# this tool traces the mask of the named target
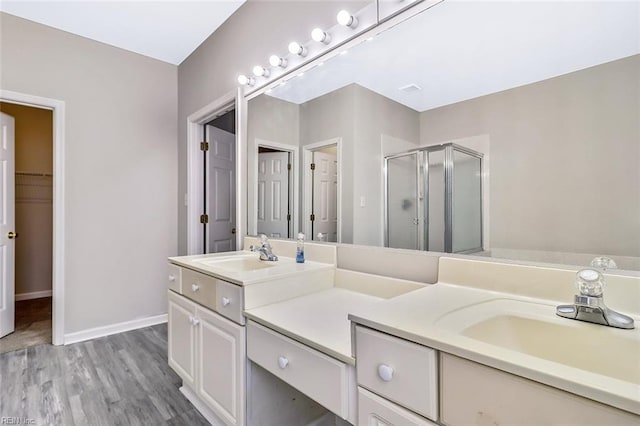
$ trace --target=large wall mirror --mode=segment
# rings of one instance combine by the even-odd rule
[[[474,254],[521,260],[583,265],[596,256],[611,256],[622,269],[640,270],[640,6],[635,2],[466,2],[444,1],[324,62],[316,60],[314,68],[249,100],[247,125],[249,185],[248,206],[248,232],[291,238],[300,230],[313,240]]]

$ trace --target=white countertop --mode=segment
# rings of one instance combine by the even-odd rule
[[[221,260],[234,257],[240,258],[243,257],[259,258],[259,254],[249,251],[235,251],[209,254],[186,256],[170,257],[169,261],[174,264],[184,267],[242,286],[245,286],[287,277],[308,271],[312,271],[326,269],[331,270],[335,268],[334,264],[316,262],[307,260],[303,263],[296,263],[294,258],[284,257],[280,256],[278,261],[273,262],[267,261],[263,261],[270,266],[259,269],[240,271],[233,271],[216,266],[215,260]]]
[[[254,309],[245,311],[246,317],[281,333],[293,339],[316,349],[341,361],[351,364],[355,364],[355,360],[351,354],[351,330],[348,314],[362,310],[375,310],[385,299],[341,288],[335,287],[327,290]]]
[[[527,302],[533,302],[549,316],[555,317],[555,303],[548,300],[528,298],[505,293],[441,283],[411,292],[372,306],[361,306],[358,312],[350,312],[349,319],[359,324],[430,347],[571,392],[635,413],[640,415],[640,384],[629,382],[551,361],[535,356],[476,340],[438,325],[438,321],[446,315],[467,306],[489,301],[505,299]],[[634,340],[640,338],[640,330],[617,330],[606,327],[597,331],[624,333]],[[578,327],[605,327],[576,321]],[[636,364],[627,366],[630,369],[640,369],[640,353]]]

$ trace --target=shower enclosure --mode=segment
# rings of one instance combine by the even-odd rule
[[[453,253],[471,253],[483,250],[482,207],[482,154],[455,144],[451,143],[419,149],[385,157],[384,171],[385,179],[385,246],[390,247]]]

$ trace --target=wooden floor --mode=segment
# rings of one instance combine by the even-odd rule
[[[52,328],[52,297],[46,297],[15,302],[15,331],[12,333],[0,339],[0,353],[8,352],[33,346],[47,343],[51,344]]]
[[[179,391],[181,380],[167,365],[167,324],[155,326],[66,346],[40,345],[0,355],[0,418],[16,417],[34,420],[34,425],[190,425],[208,425],[208,423]]]

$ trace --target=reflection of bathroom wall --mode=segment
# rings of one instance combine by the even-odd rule
[[[383,136],[388,140],[395,138],[416,144],[419,139],[419,117],[417,112],[356,84],[352,84],[345,87],[300,105],[300,134],[301,146],[341,136],[343,144],[343,168],[342,237],[342,242],[369,245],[383,246],[383,183],[382,178],[383,156]],[[366,206],[360,207],[363,199]]]
[[[388,136],[417,144],[419,140],[420,125],[418,112],[363,87],[355,84],[355,130],[354,197],[352,201],[354,206],[354,243],[364,245],[373,245],[380,246],[384,245],[383,229],[384,225],[383,210],[384,206],[383,177],[383,140]],[[366,206],[361,207],[362,196]]]
[[[341,217],[342,243],[353,243],[353,197],[354,191],[353,187],[354,171],[353,167],[354,161],[354,135],[355,131],[353,118],[355,105],[354,85],[350,85],[307,102],[300,105],[300,145],[303,146],[335,138],[342,138],[342,201],[341,205],[342,213]]]
[[[640,180],[640,129],[637,116],[640,100],[640,56],[630,57],[529,85],[420,113],[421,144],[448,141],[473,135],[486,134],[491,137],[491,249],[551,252],[574,252],[640,256],[640,192],[637,187]]]
[[[17,173],[15,183],[15,224],[19,237],[16,242],[15,279],[15,293],[18,299],[40,297],[46,297],[52,288],[52,209],[53,133],[53,114],[51,110],[42,109],[7,103],[0,103],[0,111],[15,117],[15,169]]]
[[[256,211],[257,207],[254,203],[257,178],[255,174],[257,169],[256,146],[256,139],[295,146],[299,146],[299,105],[269,96],[262,95],[252,99],[248,103],[249,114],[247,120],[247,147],[248,157],[247,162],[249,182],[255,182],[248,185],[248,209]]]
[[[262,95],[252,99],[248,103],[248,107],[251,112],[248,116],[247,127],[247,136],[249,153],[254,151],[256,138],[264,140],[282,143],[297,146],[299,143],[299,105],[279,99],[274,97]]]

